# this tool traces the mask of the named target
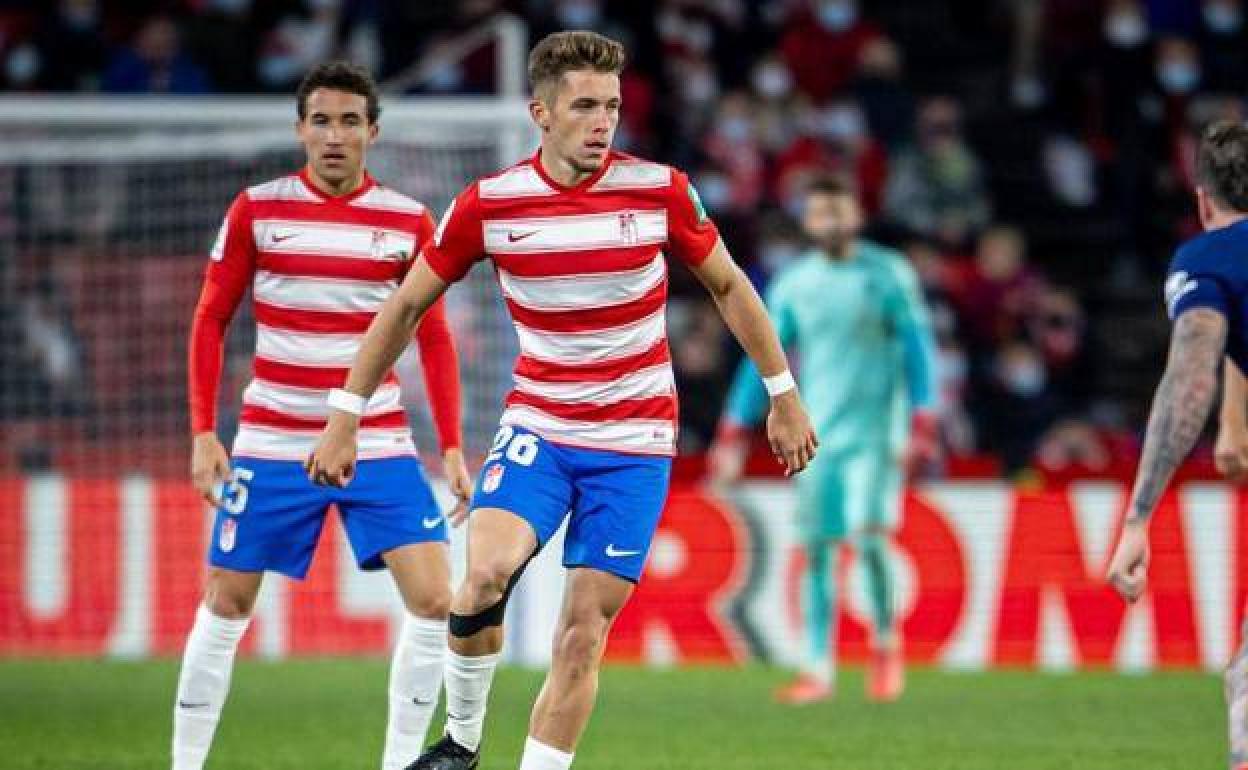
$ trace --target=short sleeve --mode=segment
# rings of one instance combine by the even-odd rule
[[[1226,316],[1230,315],[1230,301],[1231,293],[1227,279],[1207,255],[1184,247],[1180,249],[1172,263],[1170,272],[1165,283],[1164,296],[1169,318],[1174,321],[1185,311],[1199,307],[1210,308]]]
[[[449,283],[460,280],[476,262],[485,256],[480,203],[475,183],[452,201],[423,250],[424,258],[436,274]]]
[[[670,253],[685,264],[694,267],[700,265],[708,256],[718,240],[719,232],[709,217],[695,189],[685,174],[673,169],[667,209],[668,229],[668,244]]]

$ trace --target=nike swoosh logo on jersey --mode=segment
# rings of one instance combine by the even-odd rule
[[[641,550],[622,550],[618,549],[612,544],[608,544],[605,550],[606,556],[610,558],[618,558],[639,555]]]
[[[507,234],[508,242],[514,243],[530,237],[538,233],[538,230],[535,230],[522,233],[510,232]]]
[[[437,517],[422,519],[422,526],[427,529],[434,529],[443,519],[442,515]]]

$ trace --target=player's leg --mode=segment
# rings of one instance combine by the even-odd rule
[[[1230,748],[1229,763],[1230,770],[1248,770],[1248,624],[1246,622],[1243,642],[1229,664],[1225,673],[1225,695],[1227,704],[1229,743]]]
[[[667,495],[672,461],[663,457],[641,457],[591,450],[569,450],[563,454],[575,480],[576,502],[565,535],[564,565],[569,569],[562,609],[553,641],[552,664],[532,713],[529,734],[520,766],[522,770],[564,770],[571,764],[575,748],[593,710],[597,692],[599,668],[609,629],[640,577]]]
[[[451,599],[448,549],[444,544],[429,542],[408,545],[389,551],[383,557],[399,588],[406,611],[393,654],[389,677],[389,710],[382,764],[383,770],[399,770],[417,758],[421,752],[442,685],[447,638],[447,620]]]
[[[442,685],[448,614],[451,596],[447,527],[422,466],[414,456],[359,461],[352,484],[330,493],[336,502],[359,566],[366,570],[388,567],[406,608],[393,653],[388,686],[388,717],[382,763],[383,770],[400,770],[419,757]]]
[[[250,619],[265,570],[275,570],[297,578],[305,574],[322,525],[327,502],[322,492],[307,480],[300,463],[236,458],[233,469],[233,479],[223,492],[224,504],[217,512],[213,529],[205,593],[186,643],[176,695],[172,751],[174,770],[199,770],[205,762],[228,692],[236,651]]]
[[[592,568],[574,568],[569,571],[562,608],[554,636],[552,664],[532,712],[529,733],[521,763],[520,770],[565,770],[570,766],[576,746],[593,710],[597,694],[599,668],[609,629],[634,589],[632,581]]]
[[[851,502],[850,522],[858,555],[863,565],[872,624],[872,648],[867,680],[867,697],[879,701],[890,701],[900,697],[904,688],[904,669],[900,634],[897,628],[895,564],[890,554],[890,545],[899,521],[903,479],[900,467],[886,448],[875,451],[862,452],[847,466],[848,498]]]
[[[484,462],[471,506],[466,575],[451,601],[445,675],[447,723],[446,736],[411,766],[415,770],[467,770],[476,766],[490,687],[503,644],[503,621],[506,604],[526,565],[560,526],[571,504],[572,488],[561,458],[562,449],[522,429],[503,426]]]
[[[818,458],[797,480],[798,499],[797,520],[798,536],[804,550],[806,566],[801,577],[801,600],[804,654],[797,679],[776,691],[776,699],[783,703],[804,704],[826,699],[834,695],[836,666],[835,658],[838,609],[839,560],[845,528],[843,506],[844,486],[838,463],[830,458]]]
[[[203,602],[199,606],[184,649],[175,702],[172,753],[174,770],[200,770],[206,760],[228,691],[238,644],[247,628],[263,576],[262,572],[238,572],[213,566],[208,573]]]

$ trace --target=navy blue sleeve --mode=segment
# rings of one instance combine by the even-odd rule
[[[1231,288],[1233,277],[1227,273],[1224,260],[1209,247],[1205,238],[1199,238],[1179,248],[1173,261],[1165,285],[1165,300],[1169,317],[1173,322],[1186,310],[1199,307],[1210,308],[1229,318],[1231,314],[1231,304],[1234,294]]]

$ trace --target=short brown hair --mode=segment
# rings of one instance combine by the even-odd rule
[[[296,99],[297,113],[300,120],[306,119],[307,101],[311,93],[318,88],[323,88],[355,94],[365,97],[367,104],[367,119],[370,124],[377,122],[381,112],[379,92],[376,82],[368,71],[363,67],[347,61],[340,60],[321,63],[308,72],[300,83],[296,91]]]
[[[598,73],[619,74],[623,70],[626,58],[624,48],[621,43],[590,30],[571,30],[549,34],[536,44],[530,54],[528,62],[528,74],[531,88],[534,94],[556,85],[565,73],[580,70],[591,70]]]
[[[846,176],[841,174],[823,173],[812,177],[805,188],[807,195],[849,196],[857,197],[857,186]]]
[[[1197,158],[1197,183],[1222,204],[1240,212],[1248,213],[1248,126],[1233,121],[1225,120],[1213,123],[1204,130]]]

